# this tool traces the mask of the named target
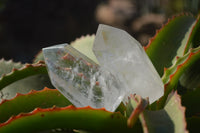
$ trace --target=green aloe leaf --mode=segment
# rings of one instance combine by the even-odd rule
[[[184,72],[184,73],[180,78],[180,85],[184,87],[189,89],[193,89],[200,86],[200,71],[199,67],[200,63],[200,58],[196,63],[192,65],[189,69]],[[200,14],[197,19],[192,28],[192,32],[190,34],[189,40],[186,42],[188,43],[187,45],[188,47],[184,49],[186,50],[184,52],[186,53],[188,51],[189,47],[197,47],[200,45],[200,36],[199,38],[200,34]]]
[[[199,46],[200,44],[200,37],[199,39],[200,33],[200,13],[199,16],[198,16],[196,21],[195,22],[192,27],[192,33],[191,31],[190,36],[187,41],[187,47],[185,49],[184,53],[187,53],[190,47],[193,47],[194,48]]]
[[[47,72],[45,64],[43,62],[39,62],[35,64],[27,64],[22,67],[19,69],[14,68],[10,73],[3,75],[0,79],[0,90],[7,86],[8,85],[12,83],[21,79],[23,79],[27,77],[39,74],[46,74]]]
[[[145,99],[147,100],[141,98],[141,96],[135,95],[131,95],[130,99],[129,100],[127,105],[127,109],[126,112],[129,117],[127,123],[128,127],[130,127],[130,128],[134,126],[137,121],[137,120],[143,111],[145,110],[149,103],[148,104],[148,99]]]
[[[142,103],[141,100],[144,103],[146,103],[146,100],[142,99],[141,98],[141,97],[136,96],[135,98],[131,98],[131,104],[133,108],[133,112],[131,116],[128,118],[130,119],[134,113],[135,112],[140,112],[139,117],[139,119],[141,123],[143,128],[143,132],[146,133],[187,133],[185,115],[185,108],[181,106],[181,100],[179,95],[178,96],[177,92],[171,94],[169,99],[167,103],[163,109],[155,111],[143,110],[145,106],[144,107],[145,104],[139,104]],[[139,108],[139,105],[143,105],[143,106],[140,106]]]
[[[93,109],[89,107],[79,108],[77,108],[73,106],[66,106],[68,107],[56,108],[52,108],[44,109],[38,108],[33,111],[29,113],[23,113],[18,115],[11,118],[6,122],[0,124],[0,132],[4,133],[5,132],[13,132],[28,133],[26,132],[33,133],[39,133],[39,132],[58,128],[73,129],[79,129],[87,131],[96,132],[127,132],[125,133],[132,132],[140,132],[140,130],[133,128],[127,128],[127,122],[126,124],[127,119],[120,113],[115,113],[109,112],[104,109]]]
[[[200,58],[200,47],[199,47],[192,49],[186,54],[182,57],[177,58],[176,62],[170,68],[166,69],[165,68],[165,72],[162,78],[163,82],[165,85],[165,91],[164,95],[158,102],[158,107],[159,109],[164,107],[165,102],[170,92],[174,89],[176,89],[177,83],[178,85],[179,80],[183,73],[195,64]]]
[[[33,89],[37,90],[41,90],[42,89],[46,86],[52,88],[53,88],[50,82],[49,78],[47,74],[41,74],[44,73],[46,68],[45,69],[44,64],[42,64],[26,65],[20,63],[16,63],[12,61],[6,61],[2,59],[1,61],[0,59],[0,81],[1,95],[0,93],[1,99],[9,99],[13,97],[19,92],[24,94],[29,92],[29,91]]]
[[[0,72],[0,77],[1,77],[5,74],[10,73],[14,68],[17,69],[21,68],[23,65],[24,64],[19,63],[21,62],[16,63],[11,60],[7,61],[3,59],[1,59],[0,62],[0,69],[1,67]]]
[[[199,68],[200,64],[200,59],[198,59],[194,64],[183,73],[179,80],[180,80],[180,85],[184,87],[185,88],[190,89],[194,89],[200,86],[200,66]]]
[[[39,91],[31,91],[27,94],[23,94],[17,93],[17,94],[13,99],[9,100],[3,100],[0,104],[0,112],[1,116],[0,119],[0,123],[4,122],[10,118],[11,116],[20,114],[22,112],[26,113],[30,112],[36,108],[38,107],[43,108],[49,108],[53,106],[59,107],[63,107],[71,104],[60,92],[55,89],[51,89],[45,88],[43,90]]]
[[[195,20],[195,18],[191,16],[184,15],[181,15],[174,17],[170,20],[169,20],[167,24],[163,26],[151,40],[147,47],[145,47],[146,52],[149,57],[160,75],[161,77],[163,74],[163,68],[166,67],[170,67],[172,64],[172,60],[178,55],[181,53],[183,53],[183,50],[179,50],[179,49],[183,49],[185,48],[187,44],[185,40],[183,42],[184,36],[189,37],[188,33],[187,35],[186,33],[189,31],[191,31],[191,27]],[[177,53],[178,50],[178,54]]]
[[[191,43],[192,43],[192,47],[195,48],[199,46],[200,44],[200,37],[199,39],[200,33],[200,13],[197,19],[196,24],[194,28],[193,32],[192,36],[193,35]]]
[[[95,55],[94,54],[92,50],[93,44],[95,37],[95,35],[89,35],[85,36],[82,36],[82,37],[75,40],[74,42],[70,43],[70,45],[80,52],[85,55],[97,64],[98,64],[98,62]]]

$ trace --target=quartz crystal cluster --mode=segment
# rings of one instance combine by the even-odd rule
[[[109,26],[103,25],[99,25],[93,46],[93,51],[99,63],[97,64],[89,58],[67,44],[62,44],[50,47],[43,48],[43,52],[48,71],[52,84],[73,104],[78,107],[90,106],[94,108],[100,108],[104,107],[110,111],[115,111],[119,104],[131,94],[135,93],[142,96],[144,98],[149,97],[150,104],[162,96],[164,92],[163,84],[159,76],[145,52],[139,43],[126,32],[122,30]]]

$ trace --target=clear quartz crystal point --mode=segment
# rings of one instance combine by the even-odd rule
[[[96,56],[99,63],[104,69],[112,73],[115,77],[119,79],[122,84],[124,91],[126,91],[126,95],[125,99],[131,94],[136,93],[144,98],[149,97],[150,104],[162,96],[164,92],[164,87],[162,81],[150,60],[146,54],[144,50],[138,41],[137,41],[126,32],[122,30],[109,26],[100,24],[98,28],[93,47],[93,51]]]
[[[68,44],[62,44],[54,46],[51,47],[43,48],[43,52],[48,71],[52,84],[73,104],[78,107],[90,106],[94,108],[100,108],[105,107],[109,111],[114,111],[122,101],[125,94],[125,92],[122,88],[119,80],[116,78],[109,72],[102,69],[95,63],[87,57],[82,54]]]

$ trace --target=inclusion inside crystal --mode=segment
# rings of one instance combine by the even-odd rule
[[[77,107],[83,107],[88,105],[95,108],[101,108],[105,107],[108,111],[114,111],[118,106],[121,102],[125,94],[125,92],[120,88],[122,88],[119,80],[118,80],[109,72],[101,69],[98,65],[88,58],[80,53],[75,49],[69,45],[65,44],[57,45],[52,47],[44,48],[43,51],[46,63],[48,67],[48,71],[52,84],[70,101]]]

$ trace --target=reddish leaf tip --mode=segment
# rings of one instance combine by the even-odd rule
[[[36,63],[37,64],[45,64],[45,62],[41,60]]]
[[[14,71],[18,71],[18,69],[14,68],[12,69],[13,73]]]
[[[178,56],[176,56],[176,60],[177,60],[181,57]]]
[[[148,104],[149,103],[144,100],[144,98],[143,100],[141,96],[137,95],[133,94],[135,95],[131,95],[131,99],[134,100],[137,104],[136,108],[135,106],[134,109],[127,121],[127,126],[130,128],[134,127],[133,126],[137,120],[140,114],[144,111]],[[148,101],[148,98],[147,99]]]

